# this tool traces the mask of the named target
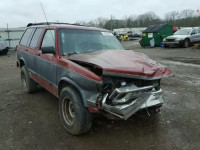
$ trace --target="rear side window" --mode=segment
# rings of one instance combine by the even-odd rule
[[[37,28],[33,36],[29,47],[33,49],[35,49],[37,46],[39,40],[43,31],[43,29],[42,28],[38,28],[38,30]]]
[[[35,29],[36,28],[30,28],[26,30],[20,42],[20,45],[26,46],[27,47],[29,45],[30,41],[31,38]]]

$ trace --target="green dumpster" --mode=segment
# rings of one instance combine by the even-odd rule
[[[142,34],[142,38],[140,42],[140,43],[142,47],[149,46],[156,47],[160,47],[161,44],[164,38],[173,34],[173,25],[165,24],[159,24],[155,25],[151,25],[144,30]]]

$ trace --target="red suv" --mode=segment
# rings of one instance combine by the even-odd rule
[[[28,27],[21,39],[20,43],[17,47],[17,64],[21,69],[21,78],[22,84],[26,92],[31,93],[36,91],[38,84],[43,87],[59,99],[59,112],[61,121],[64,127],[70,134],[77,135],[87,132],[91,128],[92,122],[92,113],[101,113],[106,116],[114,116],[125,120],[141,109],[154,108],[161,107],[164,101],[162,97],[162,91],[160,88],[160,82],[161,78],[173,75],[170,70],[164,66],[152,60],[143,54],[135,52],[131,50],[124,50],[120,43],[111,32],[103,29],[87,27],[78,25],[59,23],[40,23],[36,24],[28,24]]]

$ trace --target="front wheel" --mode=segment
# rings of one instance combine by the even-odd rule
[[[8,53],[9,48],[8,47],[4,49],[5,50],[0,51],[0,54],[5,55]]]
[[[59,112],[61,120],[62,123],[67,132],[73,135],[79,135],[85,133],[90,130],[92,123],[92,115],[88,110],[87,108],[83,106],[83,104],[82,99],[80,95],[76,90],[71,87],[64,87],[61,92],[59,102]]]
[[[184,42],[184,47],[187,48],[189,47],[190,43],[190,42],[187,38]]]

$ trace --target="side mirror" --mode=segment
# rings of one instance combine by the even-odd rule
[[[48,47],[43,47],[41,48],[42,52],[42,54],[54,54],[55,56],[56,52],[56,51],[54,47],[50,46]]]

